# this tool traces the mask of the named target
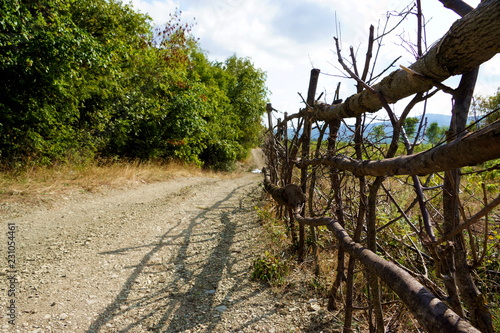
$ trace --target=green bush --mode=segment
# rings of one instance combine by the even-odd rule
[[[209,61],[191,33],[191,25],[182,23],[179,12],[172,14],[166,25],[153,31],[149,17],[134,11],[132,7],[116,0],[86,0],[71,2],[56,0],[22,2],[18,0],[0,0],[3,32],[0,37],[0,152],[0,164],[16,167],[24,162],[47,164],[63,161],[91,160],[96,157],[180,160],[216,169],[230,170],[235,160],[245,157],[248,149],[256,145],[266,104],[265,73],[254,67],[249,59],[232,56],[222,63]]]
[[[286,277],[289,272],[289,265],[278,257],[272,254],[265,250],[264,256],[255,260],[253,264],[253,268],[252,277],[253,279],[267,282],[273,286],[283,286],[286,282]]]

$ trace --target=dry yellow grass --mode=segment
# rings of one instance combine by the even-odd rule
[[[171,163],[167,164],[151,162],[142,163],[137,162],[96,163],[84,166],[64,165],[57,165],[49,167],[34,167],[21,171],[0,173],[0,202],[15,202],[34,203],[44,199],[49,199],[59,196],[77,192],[98,192],[104,189],[133,187],[143,184],[165,181],[175,178],[193,176],[213,177],[216,173],[203,170],[195,166],[177,163]]]
[[[47,167],[39,166],[13,171],[0,171],[0,204],[7,202],[16,202],[32,204],[52,201],[57,198],[71,193],[86,192],[98,192],[106,189],[131,187],[151,183],[166,181],[176,178],[201,176],[206,177],[231,178],[239,176],[239,172],[253,170],[263,163],[257,150],[251,153],[246,160],[236,163],[236,172],[216,172],[202,169],[198,166],[177,162],[165,163],[161,162],[119,161],[98,161],[85,165],[60,164]]]

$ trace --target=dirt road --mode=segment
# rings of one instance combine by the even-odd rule
[[[254,207],[255,201],[261,194],[259,185],[262,175],[247,173],[231,179],[202,177],[186,178],[160,183],[143,185],[132,189],[112,190],[106,193],[90,194],[63,199],[51,209],[14,210],[2,218],[2,265],[0,299],[2,318],[0,327],[3,332],[282,332],[313,330],[325,317],[322,309],[311,308],[307,299],[302,299],[293,291],[280,295],[274,293],[262,283],[251,281],[252,263],[263,251],[261,238],[262,228],[258,222]],[[6,267],[5,251],[9,236],[15,240],[15,267]],[[15,234],[7,234],[9,224],[15,226]],[[8,322],[11,313],[15,313],[14,324]],[[9,289],[15,292],[9,296]]]

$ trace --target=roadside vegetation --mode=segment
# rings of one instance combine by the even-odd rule
[[[210,62],[191,32],[192,24],[183,23],[179,13],[172,13],[163,26],[153,27],[151,19],[119,1],[89,0],[71,2],[56,0],[24,2],[1,0],[2,32],[0,40],[0,164],[5,171],[66,163],[75,166],[90,164],[102,160],[179,161],[217,170],[230,170],[235,162],[246,157],[250,148],[257,145],[266,101],[265,73],[254,66],[250,59],[234,55],[221,62]]]

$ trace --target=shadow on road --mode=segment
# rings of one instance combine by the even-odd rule
[[[258,289],[248,288],[248,292],[241,294],[241,288],[248,280],[252,260],[246,239],[258,229],[258,224],[252,220],[241,223],[240,215],[250,214],[250,207],[242,207],[242,201],[238,199],[249,195],[249,190],[256,187],[250,183],[234,189],[223,199],[206,208],[190,219],[188,223],[182,219],[171,226],[156,242],[142,246],[122,248],[99,254],[104,256],[113,255],[125,255],[130,251],[137,251],[146,246],[151,248],[136,265],[112,303],[105,308],[88,328],[87,333],[100,332],[139,332],[143,331],[162,332],[177,332],[194,329],[210,332],[220,323],[226,309],[227,313],[240,303],[251,298],[260,293]],[[260,314],[239,323],[239,330],[260,319]]]

